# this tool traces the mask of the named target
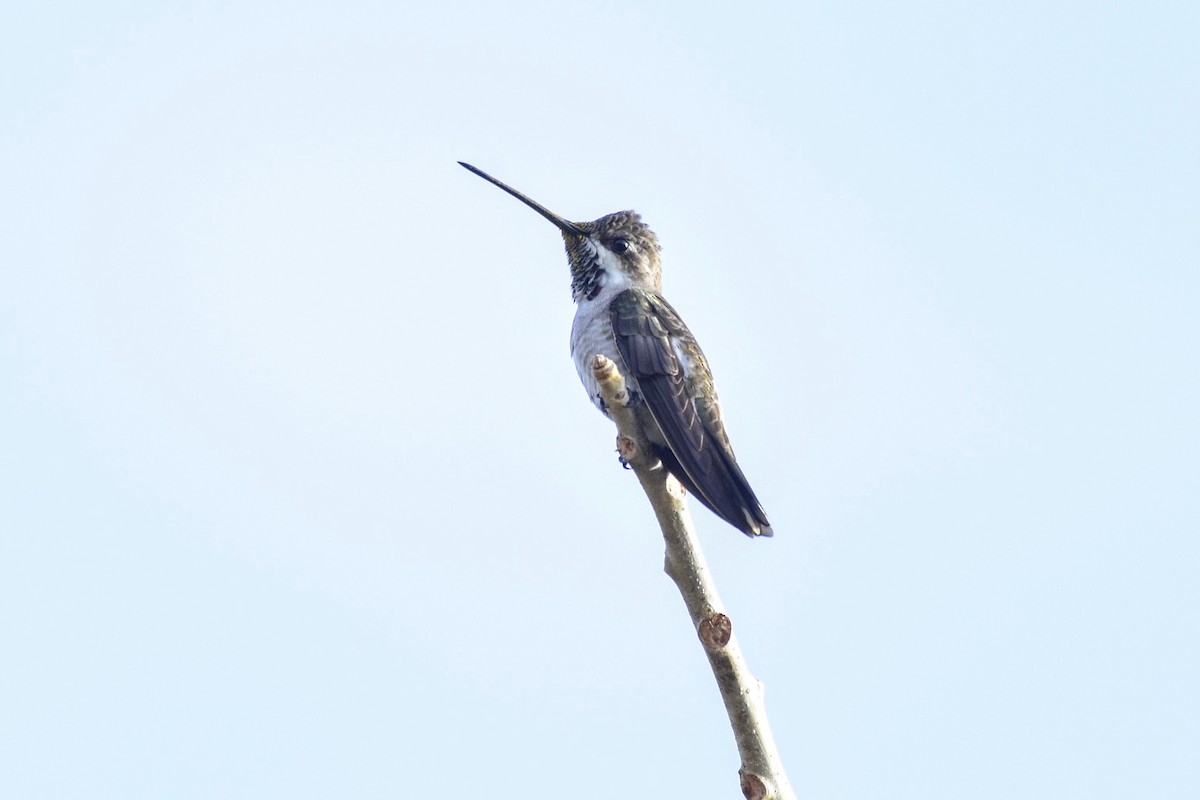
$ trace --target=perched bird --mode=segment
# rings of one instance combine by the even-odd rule
[[[573,298],[577,305],[571,333],[571,351],[580,378],[596,406],[608,415],[591,367],[597,354],[613,360],[626,380],[643,434],[667,470],[700,502],[749,537],[774,534],[763,509],[739,467],[722,422],[721,411],[708,363],[690,330],[661,293],[660,247],[657,238],[634,211],[615,212],[590,222],[570,222],[516,190],[469,164],[459,162],[463,167],[516,197],[553,223],[562,233],[570,266]]]

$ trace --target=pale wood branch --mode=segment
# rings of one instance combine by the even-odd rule
[[[601,388],[602,396],[618,430],[618,451],[636,474],[658,518],[666,544],[665,571],[679,589],[713,671],[733,729],[742,764],[739,773],[742,791],[747,800],[795,800],[767,721],[761,682],[752,674],[742,654],[706,564],[685,502],[683,488],[663,467],[647,445],[630,403],[625,381],[613,362],[603,356],[597,356],[592,368]]]

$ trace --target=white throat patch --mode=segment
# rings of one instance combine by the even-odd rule
[[[604,294],[610,294],[622,291],[630,286],[629,277],[623,269],[619,259],[616,255],[606,248],[597,244],[589,239],[588,242],[595,253],[600,267],[605,274]]]

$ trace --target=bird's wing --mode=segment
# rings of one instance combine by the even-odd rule
[[[618,294],[609,307],[615,340],[626,366],[636,380],[643,399],[667,443],[659,454],[667,468],[709,509],[749,536],[772,534],[766,515],[738,466],[721,420],[709,366],[694,338],[675,310],[659,295],[630,288]]]

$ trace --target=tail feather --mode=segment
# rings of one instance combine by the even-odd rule
[[[713,513],[750,537],[772,537],[773,531],[762,507],[736,463],[726,462],[702,477],[702,486],[693,480],[683,468],[673,451],[667,446],[656,446],[655,451],[666,469],[683,485],[686,490]],[[721,469],[730,465],[733,469]]]

